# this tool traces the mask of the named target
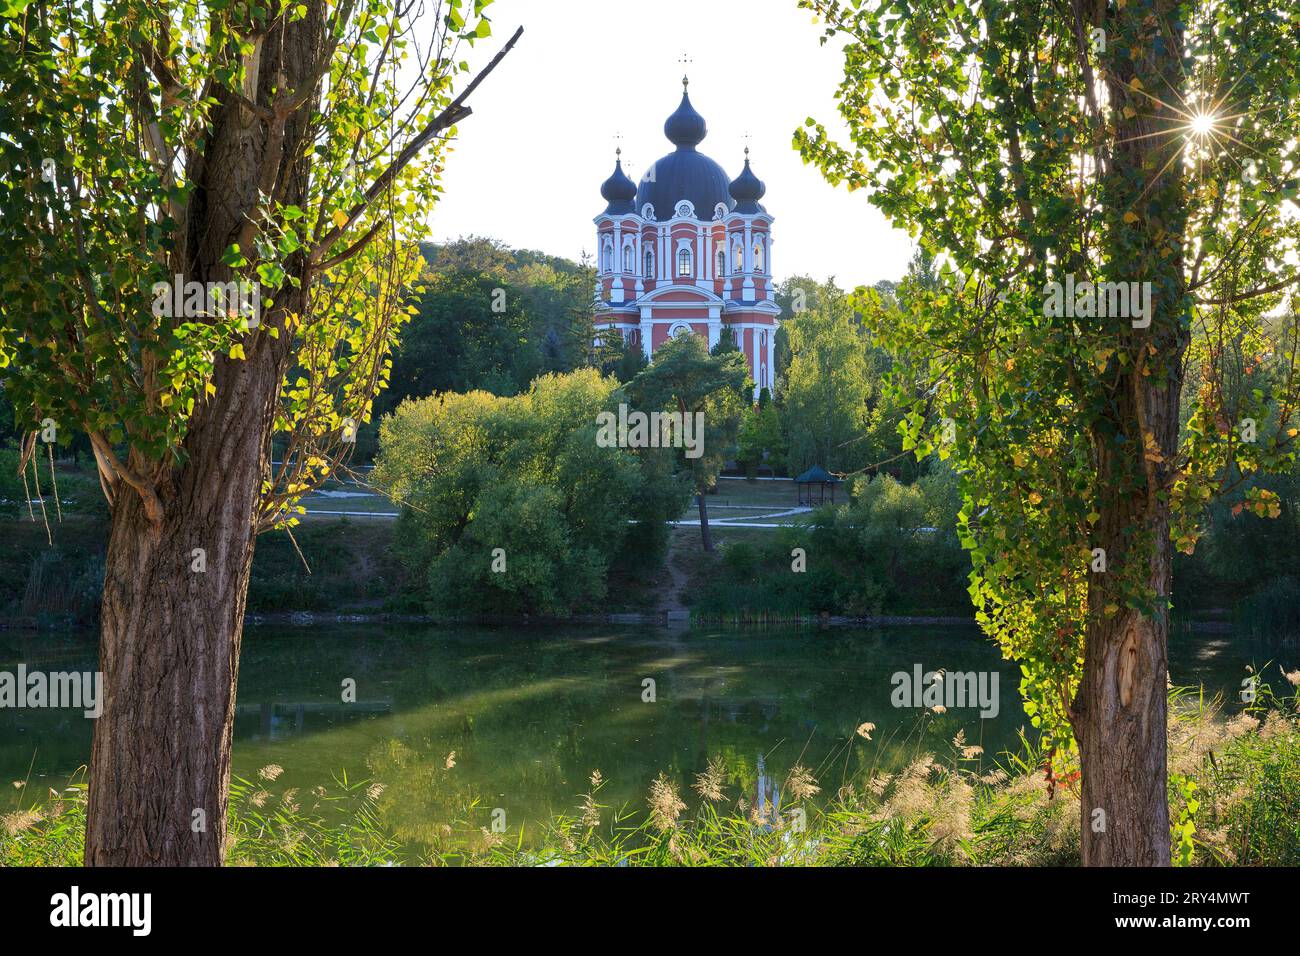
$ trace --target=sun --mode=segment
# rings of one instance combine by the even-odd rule
[[[1219,118],[1211,113],[1201,113],[1197,112],[1191,119],[1189,125],[1190,130],[1193,135],[1204,138],[1214,131]]]

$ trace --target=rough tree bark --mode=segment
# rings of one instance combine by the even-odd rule
[[[1108,619],[1104,609],[1111,601],[1122,602],[1105,580],[1090,589],[1084,668],[1074,705],[1074,729],[1081,757],[1081,857],[1084,866],[1168,866],[1171,854],[1167,788],[1167,753],[1168,613],[1144,615],[1125,607]],[[1098,540],[1107,543],[1107,561],[1136,562],[1143,567],[1146,583],[1158,600],[1168,597],[1173,583],[1168,506],[1139,487],[1099,508]],[[1176,441],[1178,424],[1178,388],[1155,390],[1129,378],[1127,384],[1138,391],[1146,409],[1143,416],[1163,448]],[[1103,454],[1098,479],[1115,487],[1132,486],[1131,464]],[[1130,401],[1125,410],[1136,421],[1136,406]],[[1132,529],[1143,529],[1135,539]]]
[[[162,490],[163,522],[152,522],[139,495],[123,494],[114,506],[107,558],[102,614],[100,663],[107,701],[95,729],[91,762],[85,860],[87,865],[218,865],[223,861],[234,707],[245,602],[254,547],[253,513],[268,466],[270,382],[275,380],[270,355],[259,355],[259,375],[239,375],[248,406],[223,401],[220,415],[199,427],[185,444],[190,460]],[[203,548],[205,569],[196,571],[195,548]]]

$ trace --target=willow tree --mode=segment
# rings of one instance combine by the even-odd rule
[[[1173,548],[1194,549],[1205,504],[1217,495],[1234,495],[1261,515],[1276,512],[1277,502],[1250,482],[1255,473],[1294,461],[1294,324],[1275,316],[1295,281],[1300,15],[1248,0],[883,0],[843,3],[802,0],[827,24],[823,38],[843,45],[846,73],[837,95],[850,140],[840,142],[812,118],[796,135],[796,146],[833,181],[871,189],[870,201],[944,263],[935,283],[912,282],[900,295],[900,311],[876,332],[899,352],[925,399],[913,405],[905,427],[917,453],[955,457],[966,496],[959,527],[973,560],[971,592],[981,624],[1023,668],[1026,709],[1054,749],[1048,777],[1080,789],[1084,864],[1161,865],[1171,861],[1166,752],[1167,653]],[[1237,352],[1253,360],[1252,387],[1226,395],[1221,365]]]
[[[476,79],[469,80],[461,46],[490,35],[481,0],[445,0],[430,11],[412,0],[330,0],[258,4],[235,0],[89,0],[63,3],[9,0],[0,23],[0,363],[21,422],[86,431],[112,513],[103,596],[100,662],[107,699],[92,742],[85,860],[89,864],[218,864],[224,857],[233,714],[246,595],[256,534],[294,523],[298,498],[336,468],[388,375],[390,346],[407,313],[423,216],[440,191],[441,157],[474,88],[516,41],[518,33]]]

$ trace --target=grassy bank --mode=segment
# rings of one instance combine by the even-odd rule
[[[714,552],[702,551],[698,526],[675,526],[667,563],[612,562],[604,598],[571,609],[578,614],[649,612],[680,606],[702,621],[749,623],[778,622],[830,616],[973,617],[966,591],[969,559],[939,515],[946,488],[892,485],[886,480],[850,505],[779,517],[780,528],[755,528],[713,523]],[[337,517],[310,514],[292,535],[275,531],[259,538],[248,596],[248,612],[255,615],[295,612],[410,615],[427,613],[428,571],[398,545],[395,520],[382,517]],[[0,622],[23,627],[90,627],[97,624],[108,522],[85,473],[60,469],[62,521],[51,498],[47,503],[48,526],[40,519],[0,517],[6,547],[0,550]],[[1293,637],[1300,633],[1300,579],[1284,561],[1275,574],[1263,566],[1280,552],[1257,553],[1224,532],[1191,557],[1179,555],[1175,564],[1174,613],[1184,622],[1221,610],[1214,620],[1242,635]],[[749,520],[792,505],[789,483],[724,480],[709,501],[713,518]],[[339,507],[361,507],[349,498]]]
[[[274,531],[258,539],[246,608],[250,614],[302,611],[349,613],[414,613],[422,608],[412,597],[416,575],[393,553],[393,522],[380,519],[325,518],[306,520],[292,535]],[[51,544],[43,524],[26,520],[4,522],[5,548],[0,549],[0,618],[13,627],[87,627],[96,625],[101,595],[108,527],[106,518],[67,515],[62,522],[50,521]]]
[[[276,787],[280,767],[266,767],[253,781],[234,781],[228,857],[231,865],[907,865],[1069,865],[1078,861],[1078,795],[1065,785],[1050,794],[1041,771],[1042,757],[1029,748],[995,762],[959,735],[944,754],[916,752],[902,769],[890,772],[878,765],[872,725],[864,725],[846,747],[841,767],[793,768],[779,787],[779,806],[757,807],[717,761],[684,781],[661,774],[650,783],[644,805],[613,807],[600,802],[604,782],[598,769],[571,814],[551,820],[539,845],[522,845],[515,830],[497,833],[463,820],[445,820],[435,846],[402,846],[384,825],[386,789],[382,782],[337,780],[335,786],[309,792]],[[1294,691],[1282,681],[1288,696],[1277,698],[1261,683],[1259,706],[1226,720],[1218,705],[1194,693],[1176,690],[1171,697],[1169,769],[1173,856],[1179,865],[1300,865],[1300,731]],[[76,781],[62,791],[32,797],[0,820],[0,865],[80,865],[84,835],[85,787]],[[456,774],[450,757],[444,773]]]

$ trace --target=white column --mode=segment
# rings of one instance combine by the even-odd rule
[[[724,227],[722,246],[723,245],[725,268],[723,274],[723,281],[722,296],[725,300],[731,296],[733,287],[732,278],[735,271],[731,252],[731,232]]]
[[[775,377],[774,346],[776,326],[774,324],[768,333],[767,352],[768,384],[769,389],[774,391]]]
[[[611,301],[617,303],[623,303],[626,299],[625,291],[626,287],[623,278],[623,253],[621,231],[621,222],[616,221],[614,228],[613,257],[612,271],[615,277],[613,281],[611,292]]]
[[[755,297],[755,287],[753,279],[754,260],[752,246],[752,223],[747,221],[745,225],[745,240],[743,252],[743,257],[745,265],[745,275],[742,297],[744,301],[753,301]]]
[[[644,292],[644,282],[647,277],[645,276],[642,246],[642,233],[639,228],[634,237],[633,260],[633,272],[636,278],[634,287],[638,297]]]
[[[753,361],[752,366],[753,374],[755,381],[755,386],[752,398],[756,401],[758,397],[759,387],[757,380],[760,372],[760,347],[759,330],[757,326],[751,326],[751,333],[752,339],[751,348]]]
[[[651,338],[652,324],[650,317],[651,311],[650,306],[646,306],[641,309],[640,329],[641,343],[644,357],[648,360],[651,358],[652,348]]]

